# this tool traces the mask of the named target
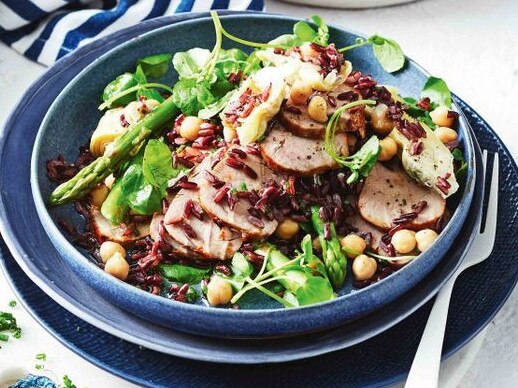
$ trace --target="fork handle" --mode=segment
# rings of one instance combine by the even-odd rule
[[[442,288],[437,295],[435,302],[430,314],[407,379],[405,384],[405,388],[436,388],[438,384],[442,348],[450,301],[456,276],[453,276]]]

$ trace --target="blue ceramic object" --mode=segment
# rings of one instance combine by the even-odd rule
[[[45,202],[55,186],[46,177],[45,162],[62,152],[68,160],[74,159],[80,145],[88,143],[90,135],[100,116],[97,108],[99,96],[105,85],[122,72],[133,68],[137,58],[156,53],[183,51],[195,46],[212,47],[214,38],[212,21],[207,17],[169,25],[141,35],[115,48],[95,61],[78,75],[60,94],[52,105],[42,124],[35,144],[32,162],[32,188],[38,214],[50,238],[68,265],[88,284],[113,303],[140,317],[177,330],[210,336],[239,338],[287,336],[330,328],[365,315],[396,299],[414,286],[434,268],[452,244],[466,219],[473,195],[475,166],[472,140],[462,119],[459,130],[469,167],[466,187],[459,204],[451,220],[433,247],[416,260],[395,274],[365,289],[351,292],[351,278],[339,292],[340,297],[332,301],[297,309],[283,309],[276,305],[251,304],[253,308],[236,310],[208,308],[202,305],[183,304],[149,294],[111,277],[92,263],[67,240],[55,223],[58,218],[64,218],[79,226],[84,222],[71,206],[47,209]],[[348,58],[361,72],[370,73],[381,83],[395,85],[403,95],[418,96],[428,75],[412,61],[396,75],[385,73],[379,66],[367,48],[349,53]],[[269,40],[291,29],[296,20],[288,17],[259,14],[242,14],[222,17],[223,24],[236,35],[251,39]],[[358,35],[331,28],[331,39],[340,47],[352,43]],[[142,27],[136,26],[135,31]]]
[[[474,217],[468,217],[456,244],[448,252],[448,260],[443,261],[410,293],[363,319],[357,320],[328,332],[281,340],[245,342],[203,338],[171,330],[148,322],[115,306],[94,291],[67,266],[63,264],[60,254],[50,242],[40,223],[35,217],[27,218],[26,214],[35,214],[35,207],[29,188],[29,173],[30,146],[20,152],[20,143],[33,144],[37,129],[47,109],[62,88],[83,66],[121,40],[131,38],[127,31],[121,31],[108,40],[97,41],[93,47],[80,49],[73,57],[67,57],[51,69],[29,89],[7,122],[3,141],[0,146],[0,215],[4,222],[0,224],[7,243],[18,263],[34,282],[59,304],[91,324],[128,341],[167,353],[188,358],[233,363],[279,362],[313,356],[354,345],[385,330],[403,319],[429,299],[446,280],[462,258],[473,232]],[[164,23],[193,16],[183,15],[168,19],[160,19],[144,23],[150,30],[160,22]],[[17,280],[26,279],[16,265],[11,275]],[[480,190],[476,190],[472,208],[479,209]],[[35,306],[32,297],[40,298],[41,292],[27,295],[29,306]],[[38,320],[42,313],[39,309],[33,313]],[[44,326],[54,326],[43,321]],[[16,165],[10,162],[17,159]],[[60,335],[50,329],[56,336]]]
[[[22,303],[38,321],[64,344],[89,361],[110,372],[141,386],[152,387],[191,386],[241,386],[245,385],[306,386],[317,379],[319,384],[331,387],[372,387],[387,386],[402,380],[406,376],[432,305],[428,304],[392,328],[369,340],[348,349],[308,360],[279,364],[247,366],[212,364],[186,360],[147,350],[116,338],[92,326],[66,311],[47,296],[25,275],[16,262],[23,263],[29,274],[45,287],[46,291],[63,288],[62,300],[68,300],[67,291],[76,297],[82,295],[81,280],[77,280],[80,291],[74,291],[74,273],[65,272],[62,278],[46,279],[44,275],[59,272],[45,269],[45,256],[56,256],[48,251],[52,247],[37,221],[6,219],[5,204],[22,209],[10,214],[15,216],[34,208],[29,195],[15,195],[20,187],[15,176],[28,177],[28,167],[5,174],[9,169],[0,157],[0,187],[6,200],[0,204],[0,215],[4,220],[2,231],[15,255],[16,261],[0,240],[0,263]],[[472,338],[494,317],[513,289],[518,278],[518,269],[512,254],[518,242],[518,217],[516,206],[506,207],[500,206],[498,220],[499,230],[494,252],[488,260],[470,269],[458,279],[454,290],[442,355],[447,358]],[[502,204],[516,205],[518,201],[518,169],[508,151],[491,129],[474,111],[462,102],[457,101],[467,116],[483,148],[500,153],[501,169],[500,198]],[[450,260],[444,260],[425,278],[415,290],[379,312],[389,315],[393,311],[400,316],[402,306],[415,303],[422,291],[441,283],[451,270],[448,266],[455,255],[448,256]],[[35,136],[31,132],[31,120],[41,120],[42,115],[23,114],[10,117],[8,123],[13,133],[8,132],[1,150],[12,156],[18,140],[25,138],[30,142]],[[59,81],[59,76],[41,80],[30,91],[37,98],[23,100],[20,105],[21,113],[29,113],[42,102],[39,97],[48,95],[42,87]],[[359,326],[366,328],[373,324],[370,316],[361,320]],[[84,296],[96,309],[100,304],[95,301],[98,295]],[[34,239],[24,239],[25,228],[34,229]],[[315,343],[325,347],[325,341],[317,336]],[[349,331],[347,325],[341,330],[336,330],[335,335]],[[29,155],[21,155],[20,162],[28,160]],[[101,316],[112,312],[105,310],[96,313]],[[23,178],[24,186],[28,188],[28,178]],[[54,259],[49,266],[59,266]],[[291,351],[288,346],[284,352],[288,355]],[[124,312],[120,311],[120,316],[124,319]],[[241,342],[244,348],[249,342]],[[198,353],[207,351],[199,348]]]

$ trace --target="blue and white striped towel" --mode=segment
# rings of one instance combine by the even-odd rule
[[[0,0],[0,39],[17,51],[31,59],[45,65],[50,65],[63,56],[77,48],[120,29],[131,26],[141,21],[161,16],[184,12],[199,12],[214,9],[249,10],[262,10],[264,6],[264,0]]]

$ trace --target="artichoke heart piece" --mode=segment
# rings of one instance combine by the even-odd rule
[[[352,69],[351,63],[347,61],[342,66],[339,72],[334,70],[325,76],[323,75],[321,66],[311,62],[302,61],[300,58],[292,56],[286,56],[282,54],[277,54],[271,49],[256,51],[256,55],[265,65],[272,65],[289,76],[287,80],[291,86],[295,81],[300,80],[315,90],[324,92],[332,90],[345,81]],[[302,50],[305,46],[300,47]]]
[[[138,122],[148,113],[158,105],[158,101],[151,99],[141,101],[135,101],[130,103],[125,107],[120,107],[108,110],[101,118],[91,138],[90,145],[90,149],[93,155],[97,157],[101,156],[105,153],[107,146],[115,140],[119,136],[127,131],[130,126]]]
[[[444,198],[451,196],[458,190],[459,186],[454,173],[454,160],[452,155],[448,148],[441,142],[429,127],[422,123],[421,124],[426,132],[426,137],[418,139],[422,144],[422,151],[414,156],[412,151],[413,143],[396,129],[395,129],[388,135],[397,142],[401,152],[401,158],[402,164],[406,172],[415,180],[439,193]],[[446,181],[446,184],[441,184],[441,182]]]
[[[274,67],[266,67],[249,77],[242,83],[240,87],[233,95],[220,115],[224,127],[232,131],[236,131],[241,145],[245,145],[251,143],[260,139],[266,131],[268,123],[279,111],[286,94],[287,81],[284,73],[279,71]]]

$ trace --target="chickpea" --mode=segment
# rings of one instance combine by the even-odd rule
[[[455,117],[448,117],[448,115],[449,111],[447,107],[443,106],[438,106],[437,108],[430,112],[430,116],[433,122],[437,125],[443,127],[448,127],[450,128],[454,125]]]
[[[326,123],[328,119],[327,114],[327,104],[324,98],[320,96],[314,96],[310,101],[308,107],[308,113],[311,118],[316,121],[322,123]]]
[[[98,186],[96,187],[90,192],[91,202],[95,207],[100,208],[106,199],[108,195],[110,190],[107,186],[103,185],[102,186]]]
[[[117,251],[114,255],[109,258],[105,265],[104,271],[121,280],[126,280],[128,276],[130,268],[129,265],[123,256]]]
[[[313,91],[311,87],[307,84],[300,80],[294,81],[294,83],[290,91],[290,99],[293,104],[298,105],[304,105],[307,103],[307,99],[309,98]]]
[[[405,254],[411,252],[416,247],[416,243],[415,232],[407,229],[403,229],[396,232],[392,237],[391,242],[395,249],[398,253]]]
[[[439,127],[435,129],[434,133],[439,140],[444,144],[457,140],[457,132],[454,130],[448,127]]]
[[[346,252],[347,257],[353,259],[363,253],[366,247],[366,241],[361,237],[357,235],[353,234],[349,234],[341,239],[341,246]]]
[[[231,284],[224,280],[214,276],[207,286],[207,299],[210,305],[215,306],[220,305],[224,305],[229,303],[233,296],[233,292]]]
[[[431,246],[438,236],[438,235],[434,230],[430,229],[424,229],[419,231],[415,234],[415,238],[417,243],[417,247],[421,253],[425,251]]]
[[[228,127],[224,127],[223,129],[223,133],[224,139],[227,143],[233,142],[232,141],[237,138],[237,132],[233,129]]]
[[[185,138],[189,140],[193,141],[197,138],[200,128],[201,123],[202,125],[203,120],[195,116],[186,116],[181,123],[179,131],[181,137]]]
[[[278,225],[275,231],[276,236],[283,240],[289,240],[293,238],[299,231],[299,226],[296,222],[289,218],[287,218],[278,224]]]
[[[379,134],[386,135],[392,131],[394,127],[394,122],[387,115],[388,110],[388,106],[384,104],[379,104],[373,109],[371,116],[371,123],[374,131]]]
[[[390,137],[383,138],[380,142],[381,151],[378,159],[381,161],[387,161],[393,158],[396,154],[398,150],[398,146],[395,140]]]
[[[110,241],[106,241],[101,244],[99,252],[101,258],[104,263],[107,263],[108,260],[117,253],[124,257],[126,256],[126,252],[124,248],[119,244],[115,242]]]
[[[355,279],[359,281],[367,280],[373,277],[376,272],[377,268],[377,264],[376,260],[366,255],[362,254],[357,256],[353,262],[352,267],[353,274]]]

